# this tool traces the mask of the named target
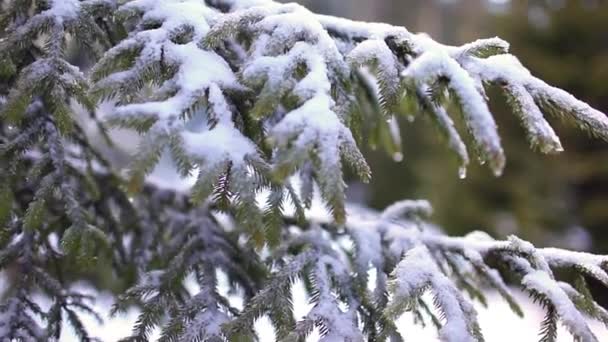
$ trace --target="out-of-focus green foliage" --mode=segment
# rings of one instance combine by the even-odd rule
[[[530,151],[516,118],[510,114],[504,98],[492,102],[492,110],[499,125],[508,158],[504,176],[498,181],[485,168],[471,167],[468,178],[460,181],[454,175],[458,170],[456,160],[449,166],[437,167],[437,161],[451,158],[448,150],[435,144],[437,137],[430,125],[406,125],[403,135],[405,160],[399,167],[379,153],[370,163],[375,166],[370,199],[374,206],[381,207],[405,195],[429,198],[436,208],[436,214],[442,224],[453,233],[462,233],[472,228],[488,229],[499,236],[516,233],[542,245],[558,244],[576,248],[588,248],[598,252],[607,252],[608,238],[602,231],[608,220],[606,191],[608,187],[608,165],[602,161],[608,156],[608,149],[583,135],[577,135],[573,127],[552,120],[566,151],[559,156],[543,155]],[[608,32],[605,28],[608,17],[608,3],[597,1],[566,1],[560,6],[551,6],[545,2],[514,1],[508,10],[496,14],[486,13],[483,19],[478,18],[479,11],[473,11],[471,16],[462,17],[457,25],[462,36],[446,35],[451,39],[466,40],[467,27],[485,26],[477,35],[486,36],[497,35],[511,42],[511,49],[535,75],[569,91],[601,110],[608,110]],[[580,227],[585,227],[591,236],[585,236]]]

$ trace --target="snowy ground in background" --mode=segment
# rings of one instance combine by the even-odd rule
[[[543,319],[544,313],[542,309],[530,302],[524,294],[518,293],[517,297],[526,315],[523,320],[512,313],[507,304],[496,294],[488,294],[489,310],[476,304],[479,314],[480,323],[487,341],[492,342],[537,341],[540,323]],[[113,318],[105,317],[105,322],[102,326],[91,317],[85,317],[85,324],[92,333],[103,341],[116,341],[123,337],[128,336],[131,328],[137,316],[137,310],[133,310]],[[411,315],[406,315],[397,322],[399,327],[408,341],[438,341],[436,330],[431,326],[424,328],[413,324]],[[294,305],[296,317],[303,317],[310,308],[305,297],[303,288],[301,283],[296,283],[294,290]],[[274,341],[274,334],[268,319],[262,318],[255,323],[262,342]],[[598,322],[592,320],[589,325],[600,341],[608,341],[608,330]],[[111,300],[109,296],[99,296],[99,311],[105,313],[109,311]],[[71,327],[66,327],[61,340],[66,342],[77,341]],[[572,337],[561,326],[558,341],[572,341]],[[313,342],[318,340],[318,335],[313,333],[307,341]]]

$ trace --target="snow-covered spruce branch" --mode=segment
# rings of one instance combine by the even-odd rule
[[[559,139],[543,116],[543,112],[571,119],[592,134],[606,139],[607,121],[605,116],[563,91],[550,86],[532,76],[508,51],[508,44],[497,38],[482,40],[459,47],[444,46],[423,35],[410,34],[405,28],[316,15],[296,4],[281,4],[268,1],[215,1],[208,5],[200,1],[131,1],[120,8],[118,15],[133,21],[131,34],[106,53],[93,69],[94,93],[98,99],[114,99],[118,105],[110,121],[122,127],[132,128],[145,133],[142,151],[130,171],[135,188],[155,164],[161,151],[168,147],[184,175],[199,168],[199,183],[194,187],[199,199],[213,192],[213,183],[222,175],[232,174],[234,192],[247,199],[256,190],[247,168],[252,167],[280,184],[295,173],[317,182],[337,221],[344,221],[344,187],[341,171],[342,162],[354,169],[365,182],[371,175],[355,141],[381,145],[395,155],[400,155],[398,133],[386,122],[394,116],[429,114],[461,161],[461,175],[465,174],[470,154],[445,109],[456,108],[462,115],[479,161],[488,164],[497,175],[503,171],[505,160],[495,122],[488,109],[484,88],[494,84],[505,92],[533,147],[545,153],[554,153],[563,150]],[[260,226],[252,208],[245,208],[251,215],[251,225]]]
[[[424,201],[399,202],[380,213],[345,206],[343,165],[351,168],[366,182],[372,174],[359,149],[365,144],[383,148],[396,159],[402,158],[397,118],[429,115],[460,162],[463,177],[472,154],[499,176],[506,162],[495,123],[487,105],[486,87],[503,90],[532,147],[546,154],[564,150],[544,114],[568,119],[593,135],[608,141],[608,119],[586,104],[532,76],[508,50],[508,44],[497,38],[479,40],[459,47],[446,46],[401,27],[317,15],[296,4],[281,4],[266,0],[9,0],[0,2],[0,267],[9,286],[0,303],[0,338],[39,341],[60,338],[63,319],[73,325],[82,341],[91,340],[78,315],[91,311],[87,297],[72,287],[79,280],[89,281],[98,289],[122,292],[116,312],[137,304],[142,312],[128,340],[147,341],[154,327],[161,327],[162,341],[247,341],[255,339],[254,321],[263,315],[270,317],[279,340],[300,341],[317,326],[325,341],[402,340],[395,319],[409,309],[421,324],[429,316],[443,341],[479,341],[483,339],[470,298],[484,303],[487,289],[497,290],[518,315],[523,313],[509,292],[511,286],[519,286],[547,309],[541,340],[553,341],[559,321],[580,341],[597,341],[585,322],[585,315],[608,323],[607,311],[595,303],[585,282],[591,277],[608,286],[606,257],[535,247],[516,238],[497,242],[479,232],[463,238],[448,238],[426,221],[431,207]],[[125,183],[90,135],[102,105],[113,109],[104,122],[143,134]],[[182,175],[198,177],[188,196],[148,183],[147,176],[167,152]],[[293,317],[291,287],[296,279],[303,279],[314,308],[302,319]],[[321,219],[309,215],[315,184],[333,216]],[[244,309],[238,309],[218,287],[218,274],[228,276],[230,290],[244,298]],[[41,294],[53,303],[48,311],[35,301],[34,294]],[[69,55],[75,50],[84,52],[93,69]],[[460,135],[453,120],[463,120],[468,137]],[[185,287],[189,275],[198,287],[194,293]],[[436,300],[429,304],[422,295],[429,290]],[[112,285],[100,280],[112,276]],[[262,191],[266,202],[257,203]]]
[[[251,249],[247,260],[236,257],[245,250],[234,250],[230,239],[225,237],[226,227],[200,210],[193,214],[162,214],[175,237],[166,269],[152,272],[122,298],[120,306],[139,300],[143,310],[130,340],[146,340],[153,326],[163,327],[161,341],[180,341],[195,336],[202,340],[250,340],[254,336],[253,323],[265,314],[270,318],[280,341],[301,341],[316,328],[320,329],[324,341],[401,340],[401,332],[407,337],[407,331],[400,331],[394,322],[405,311],[413,312],[418,324],[435,324],[443,341],[482,341],[483,337],[471,299],[487,305],[485,293],[496,290],[517,315],[525,315],[511,293],[513,287],[519,287],[547,310],[547,319],[543,326],[541,340],[548,340],[557,333],[557,323],[561,322],[578,341],[598,341],[587,325],[587,318],[595,318],[608,325],[608,312],[594,302],[585,281],[591,278],[607,284],[608,257],[549,248],[539,249],[515,237],[498,242],[480,231],[461,238],[447,237],[426,220],[431,207],[424,201],[402,201],[379,213],[357,207],[349,207],[347,223],[338,226],[330,217],[311,216],[305,225],[286,217],[282,242],[274,252],[259,260]],[[312,308],[303,319],[296,321],[293,316],[291,287],[298,278],[305,281]],[[241,311],[230,306],[230,299],[218,294],[215,279],[217,271],[235,277],[229,282],[234,291],[245,290],[245,308]],[[201,290],[198,294],[176,293],[170,291],[185,291],[181,286],[188,273],[194,273]],[[211,264],[218,265],[217,269],[204,271],[199,268]],[[427,302],[426,292],[432,293],[433,302]],[[255,273],[242,270],[260,266]],[[192,225],[183,219],[199,222]],[[257,282],[250,275],[260,277]],[[265,270],[264,264],[273,266]]]
[[[110,241],[119,241],[117,219],[109,215],[111,202],[122,197],[128,203],[124,194],[111,192],[112,186],[100,186],[104,182],[93,182],[93,163],[97,170],[108,170],[109,165],[91,145],[81,125],[76,123],[71,103],[79,103],[94,118],[96,106],[88,95],[89,78],[65,58],[69,42],[81,44],[94,61],[112,44],[108,32],[100,22],[103,17],[109,23],[115,4],[110,1],[4,1],[0,6],[0,256],[3,290],[0,306],[0,339],[8,341],[45,341],[59,339],[65,323],[70,324],[82,341],[93,340],[79,317],[84,313],[95,314],[91,304],[92,298],[71,287],[71,270],[76,265],[87,266],[97,257],[101,258]],[[36,298],[36,294],[43,294],[50,306],[44,305]],[[74,161],[87,166],[84,171],[75,167]],[[117,255],[123,249],[113,244]],[[98,202],[99,197],[109,201]]]
[[[508,303],[516,314],[523,315],[507,284],[518,286],[547,309],[547,320],[563,323],[577,341],[598,341],[585,322],[588,315],[608,324],[608,312],[593,301],[586,286],[585,276],[607,284],[608,258],[579,252],[571,252],[552,248],[538,249],[531,244],[512,236],[508,241],[496,241],[483,232],[472,233],[463,238],[446,237],[421,214],[428,213],[430,206],[424,201],[401,201],[380,214],[356,207],[351,208],[346,224],[341,227],[326,219],[312,219],[308,229],[293,231],[279,251],[294,250],[303,251],[288,265],[274,273],[287,284],[291,280],[282,278],[285,273],[292,274],[294,268],[301,270],[300,276],[309,278],[313,288],[312,300],[314,307],[286,340],[297,340],[306,336],[315,325],[320,327],[327,340],[357,341],[366,338],[383,340],[390,337],[400,340],[399,334],[392,322],[406,311],[412,311],[423,323],[425,316],[437,324],[441,341],[483,341],[475,310],[465,295],[486,304],[484,292],[490,289],[497,291]],[[557,332],[553,326],[545,326],[540,340],[548,340]],[[314,289],[319,284],[332,288],[338,296],[323,298],[328,289]],[[427,304],[422,296],[427,291],[432,293],[435,302]],[[281,285],[272,283],[260,293],[277,293],[271,290]],[[245,316],[250,312],[262,313],[258,307],[245,308]],[[331,272],[332,285],[324,284],[326,272]],[[273,296],[265,304],[271,311],[276,300]],[[340,300],[350,309],[346,312],[339,309]],[[370,286],[369,270],[375,274],[374,284]],[[307,271],[302,265],[306,259],[310,265]],[[363,324],[363,334],[359,330],[358,323]],[[258,304],[255,296],[251,303]],[[428,309],[437,306],[437,311]]]

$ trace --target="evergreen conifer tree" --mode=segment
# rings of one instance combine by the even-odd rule
[[[403,341],[403,333],[394,321],[407,310],[423,321],[429,315],[442,341],[484,341],[472,300],[484,302],[489,289],[499,292],[518,315],[524,314],[510,293],[512,286],[521,288],[547,310],[540,340],[554,342],[559,322],[579,341],[599,341],[585,322],[587,315],[608,324],[608,312],[594,302],[585,282],[590,277],[608,286],[608,257],[548,248],[538,248],[516,237],[498,242],[482,232],[459,238],[445,236],[428,220],[432,210],[426,201],[401,201],[379,212],[345,204],[344,169],[349,169],[366,182],[372,174],[358,147],[367,144],[380,147],[399,160],[401,141],[394,120],[428,114],[461,164],[461,178],[472,160],[487,164],[493,173],[500,176],[506,161],[494,120],[488,108],[485,89],[492,86],[504,92],[532,147],[543,153],[559,153],[563,147],[544,115],[567,119],[593,135],[608,141],[608,118],[588,105],[532,76],[508,51],[508,43],[495,37],[457,47],[441,45],[425,35],[409,33],[405,28],[313,14],[300,5],[261,0],[10,0],[0,2],[0,265],[7,288],[0,301],[0,340],[43,341],[59,339],[64,321],[72,325],[82,341],[94,340],[81,322],[80,314],[94,314],[90,297],[78,291],[77,283],[85,281],[116,294],[115,312],[136,306],[142,311],[127,341],[147,341],[155,327],[161,330],[160,341],[255,341],[254,321],[268,315],[280,341],[302,341],[317,327],[324,341]],[[140,134],[138,151],[124,173],[91,135],[91,126],[111,146],[131,143],[111,140],[108,127],[128,128]],[[146,178],[166,154],[183,177],[197,178],[189,192],[166,188]],[[293,316],[291,288],[296,279],[303,279],[313,307],[303,318]],[[226,275],[231,291],[243,298],[244,308],[238,308],[218,286],[218,275]],[[310,210],[317,192],[331,215],[314,215]],[[468,128],[464,135],[455,128],[451,115],[460,115]],[[188,278],[197,283],[194,293],[185,286]],[[425,292],[433,293],[434,302],[426,302]],[[49,309],[41,305],[42,298],[51,302]],[[74,50],[87,54],[76,59]],[[109,114],[99,117],[103,106]]]

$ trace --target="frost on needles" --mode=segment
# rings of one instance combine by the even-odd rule
[[[515,237],[499,242],[480,232],[460,238],[448,237],[428,221],[432,209],[426,201],[400,201],[380,213],[346,204],[343,168],[350,168],[365,182],[372,176],[359,147],[384,148],[394,159],[402,159],[397,119],[428,116],[438,129],[438,135],[459,161],[461,177],[472,160],[487,164],[493,173],[500,176],[506,161],[495,122],[487,105],[486,88],[502,90],[534,149],[547,154],[564,150],[544,115],[566,119],[596,137],[608,140],[608,119],[590,106],[532,76],[508,50],[508,44],[499,38],[484,39],[457,47],[443,45],[424,35],[409,33],[406,28],[318,15],[297,4],[281,4],[266,0],[7,0],[0,3],[0,267],[6,288],[0,300],[0,340],[43,341],[60,339],[65,322],[73,327],[82,341],[94,340],[82,322],[81,314],[94,314],[91,295],[84,294],[82,284],[116,296],[115,312],[137,307],[141,313],[127,341],[147,341],[158,327],[161,341],[255,341],[254,321],[268,315],[280,341],[301,341],[318,328],[324,341],[401,341],[409,333],[396,325],[396,319],[409,310],[420,324],[434,324],[442,341],[483,341],[472,300],[487,305],[485,293],[496,290],[519,316],[524,314],[511,294],[512,287],[528,292],[547,312],[541,328],[541,341],[555,341],[558,324],[563,324],[577,341],[598,341],[586,323],[590,317],[608,324],[608,312],[594,301],[586,283],[590,278],[608,286],[608,257],[534,246]],[[183,177],[197,179],[189,191],[179,191],[153,182],[147,177],[166,154]],[[115,140],[108,128],[125,128],[141,134],[138,149],[125,173],[112,159],[116,149],[133,142]],[[291,288],[295,280],[303,280],[313,308],[303,317],[294,317]],[[316,192],[332,215],[319,216],[310,211]],[[228,289],[218,286],[219,276],[228,278]],[[454,122],[462,121],[467,132],[460,132]],[[235,305],[234,297],[242,298],[244,306]]]

